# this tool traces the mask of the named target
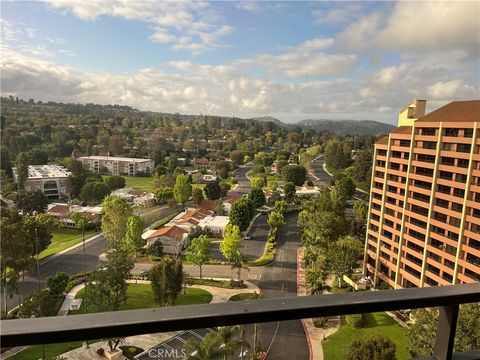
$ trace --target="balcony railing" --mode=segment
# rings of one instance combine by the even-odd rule
[[[78,315],[63,317],[50,317],[2,321],[1,344],[6,347],[64,342],[88,339],[96,339],[201,328],[288,320],[297,319],[406,309],[440,307],[440,314],[434,350],[434,359],[451,359],[458,313],[460,304],[475,302],[480,302],[480,283],[436,287],[349,293],[332,295],[323,295],[213,304],[170,307]]]

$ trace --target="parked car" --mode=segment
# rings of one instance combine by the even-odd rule
[[[250,240],[251,239],[251,235],[247,233],[244,238],[246,240]]]

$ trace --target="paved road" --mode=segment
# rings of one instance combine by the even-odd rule
[[[279,237],[277,252],[274,262],[268,266],[264,267],[259,281],[255,282],[262,290],[263,298],[267,299],[271,298],[288,297],[292,297],[297,296],[297,250],[300,245],[298,234],[298,229],[296,225],[297,215],[294,213],[286,216],[286,225]],[[293,359],[300,360],[309,359],[309,351],[308,344],[304,330],[300,320],[288,321],[269,323],[259,325],[260,340],[262,349],[266,350],[270,345],[269,359],[283,359],[288,360]]]
[[[242,255],[249,261],[257,259],[263,255],[269,230],[270,228],[267,221],[268,217],[267,215],[259,215],[256,219],[250,231],[251,239],[248,240],[244,239],[242,241],[240,250]],[[219,241],[212,244],[211,251],[212,249],[211,256],[212,258],[217,260],[226,261],[226,260],[221,253],[219,248],[220,244],[220,238]]]
[[[253,167],[253,163],[251,162],[239,168],[238,168],[236,172],[236,178],[238,182],[237,188],[234,191],[240,195],[242,195],[250,193],[251,188],[251,184],[249,179],[247,178],[246,173],[252,169]]]
[[[324,160],[323,155],[320,156],[313,160],[311,164],[311,168],[313,173],[319,180],[320,185],[325,185],[329,186],[332,185],[333,179],[323,168]],[[354,195],[354,197],[367,201],[369,196],[363,192],[356,189]]]
[[[85,267],[83,263],[83,248],[81,246],[49,260],[48,258],[40,264],[40,272],[41,288],[45,287],[45,278],[56,273],[58,271],[63,271],[69,275],[73,275],[85,271],[91,271],[99,267],[100,263],[100,255],[106,251],[106,242],[103,236],[99,237],[86,243],[85,248]],[[35,272],[26,274],[25,279],[19,283],[20,300],[23,301],[23,297],[38,289],[37,277],[36,270]],[[19,298],[16,292],[9,292],[7,295],[7,306],[9,310],[19,305]],[[158,213],[158,218],[162,218],[174,212],[173,209],[166,208]],[[3,303],[3,290],[2,288],[1,298]]]

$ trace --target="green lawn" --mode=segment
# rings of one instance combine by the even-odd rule
[[[82,231],[77,229],[65,228],[57,228],[51,232],[53,236],[50,246],[39,254],[39,258],[42,259],[57,253],[81,242],[82,240]],[[87,239],[95,233],[92,229],[85,232],[85,239]]]
[[[154,300],[152,288],[150,284],[129,284],[127,292],[127,303],[120,305],[120,310],[127,310],[158,307]],[[212,296],[207,290],[193,288],[187,288],[184,295],[183,290],[176,300],[175,305],[184,305],[210,303]],[[79,310],[70,311],[68,315],[82,314],[85,312],[84,303],[83,301]],[[82,298],[83,300],[85,293],[84,288],[77,293],[76,298]],[[89,312],[95,312],[96,310],[89,303]]]
[[[234,295],[228,299],[230,300],[228,301],[239,301],[250,300],[254,300],[258,299],[258,294],[256,293],[241,293],[239,294]]]
[[[343,360],[349,346],[353,340],[367,337],[378,334],[384,335],[392,339],[396,345],[397,360],[409,359],[408,349],[407,351],[408,341],[404,328],[400,326],[390,317],[385,312],[366,314],[367,324],[363,329],[356,330],[346,324],[343,318],[341,327],[332,335],[322,342],[325,358],[329,360]]]
[[[129,176],[123,176],[126,180],[126,187],[130,187],[140,191],[144,191],[151,192],[156,188],[152,177]]]
[[[51,359],[54,357],[79,347],[82,346],[82,342],[75,342],[63,343],[53,344],[49,344],[45,345],[45,351],[47,359]],[[36,346],[31,346],[17,354],[7,359],[11,360],[36,360],[42,358],[42,345],[34,345]]]
[[[158,307],[154,301],[151,285],[147,284],[130,284],[127,293],[127,302],[120,307],[120,310],[127,310]],[[186,305],[208,303],[212,300],[212,294],[205,290],[194,288],[186,288],[186,294],[181,293],[177,298],[175,305]],[[46,345],[46,357],[51,358],[81,346],[83,342],[72,342],[70,343],[63,343]],[[42,345],[37,345],[29,347],[16,355],[9,358],[15,360],[36,360],[42,357]],[[80,310],[70,311],[68,315],[84,314],[84,304],[83,301]],[[83,288],[76,296],[78,298],[84,298],[85,293]],[[92,308],[89,307],[89,311],[94,312]]]

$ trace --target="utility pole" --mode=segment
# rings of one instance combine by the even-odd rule
[[[86,266],[86,260],[85,255],[86,257],[85,244],[85,221],[82,221],[82,234],[83,254],[83,266],[85,273],[83,279],[84,279],[85,299],[85,314],[89,313],[88,312],[88,298],[87,283],[88,285]],[[87,338],[86,341],[86,348],[89,348],[89,343]]]
[[[35,237],[36,255],[37,275],[38,294],[39,308],[39,316],[41,317],[43,316],[42,312],[41,301],[41,288],[40,277],[39,256],[39,248],[38,235],[38,231],[36,227],[35,229]],[[45,348],[45,344],[42,344],[42,360],[46,360]]]

